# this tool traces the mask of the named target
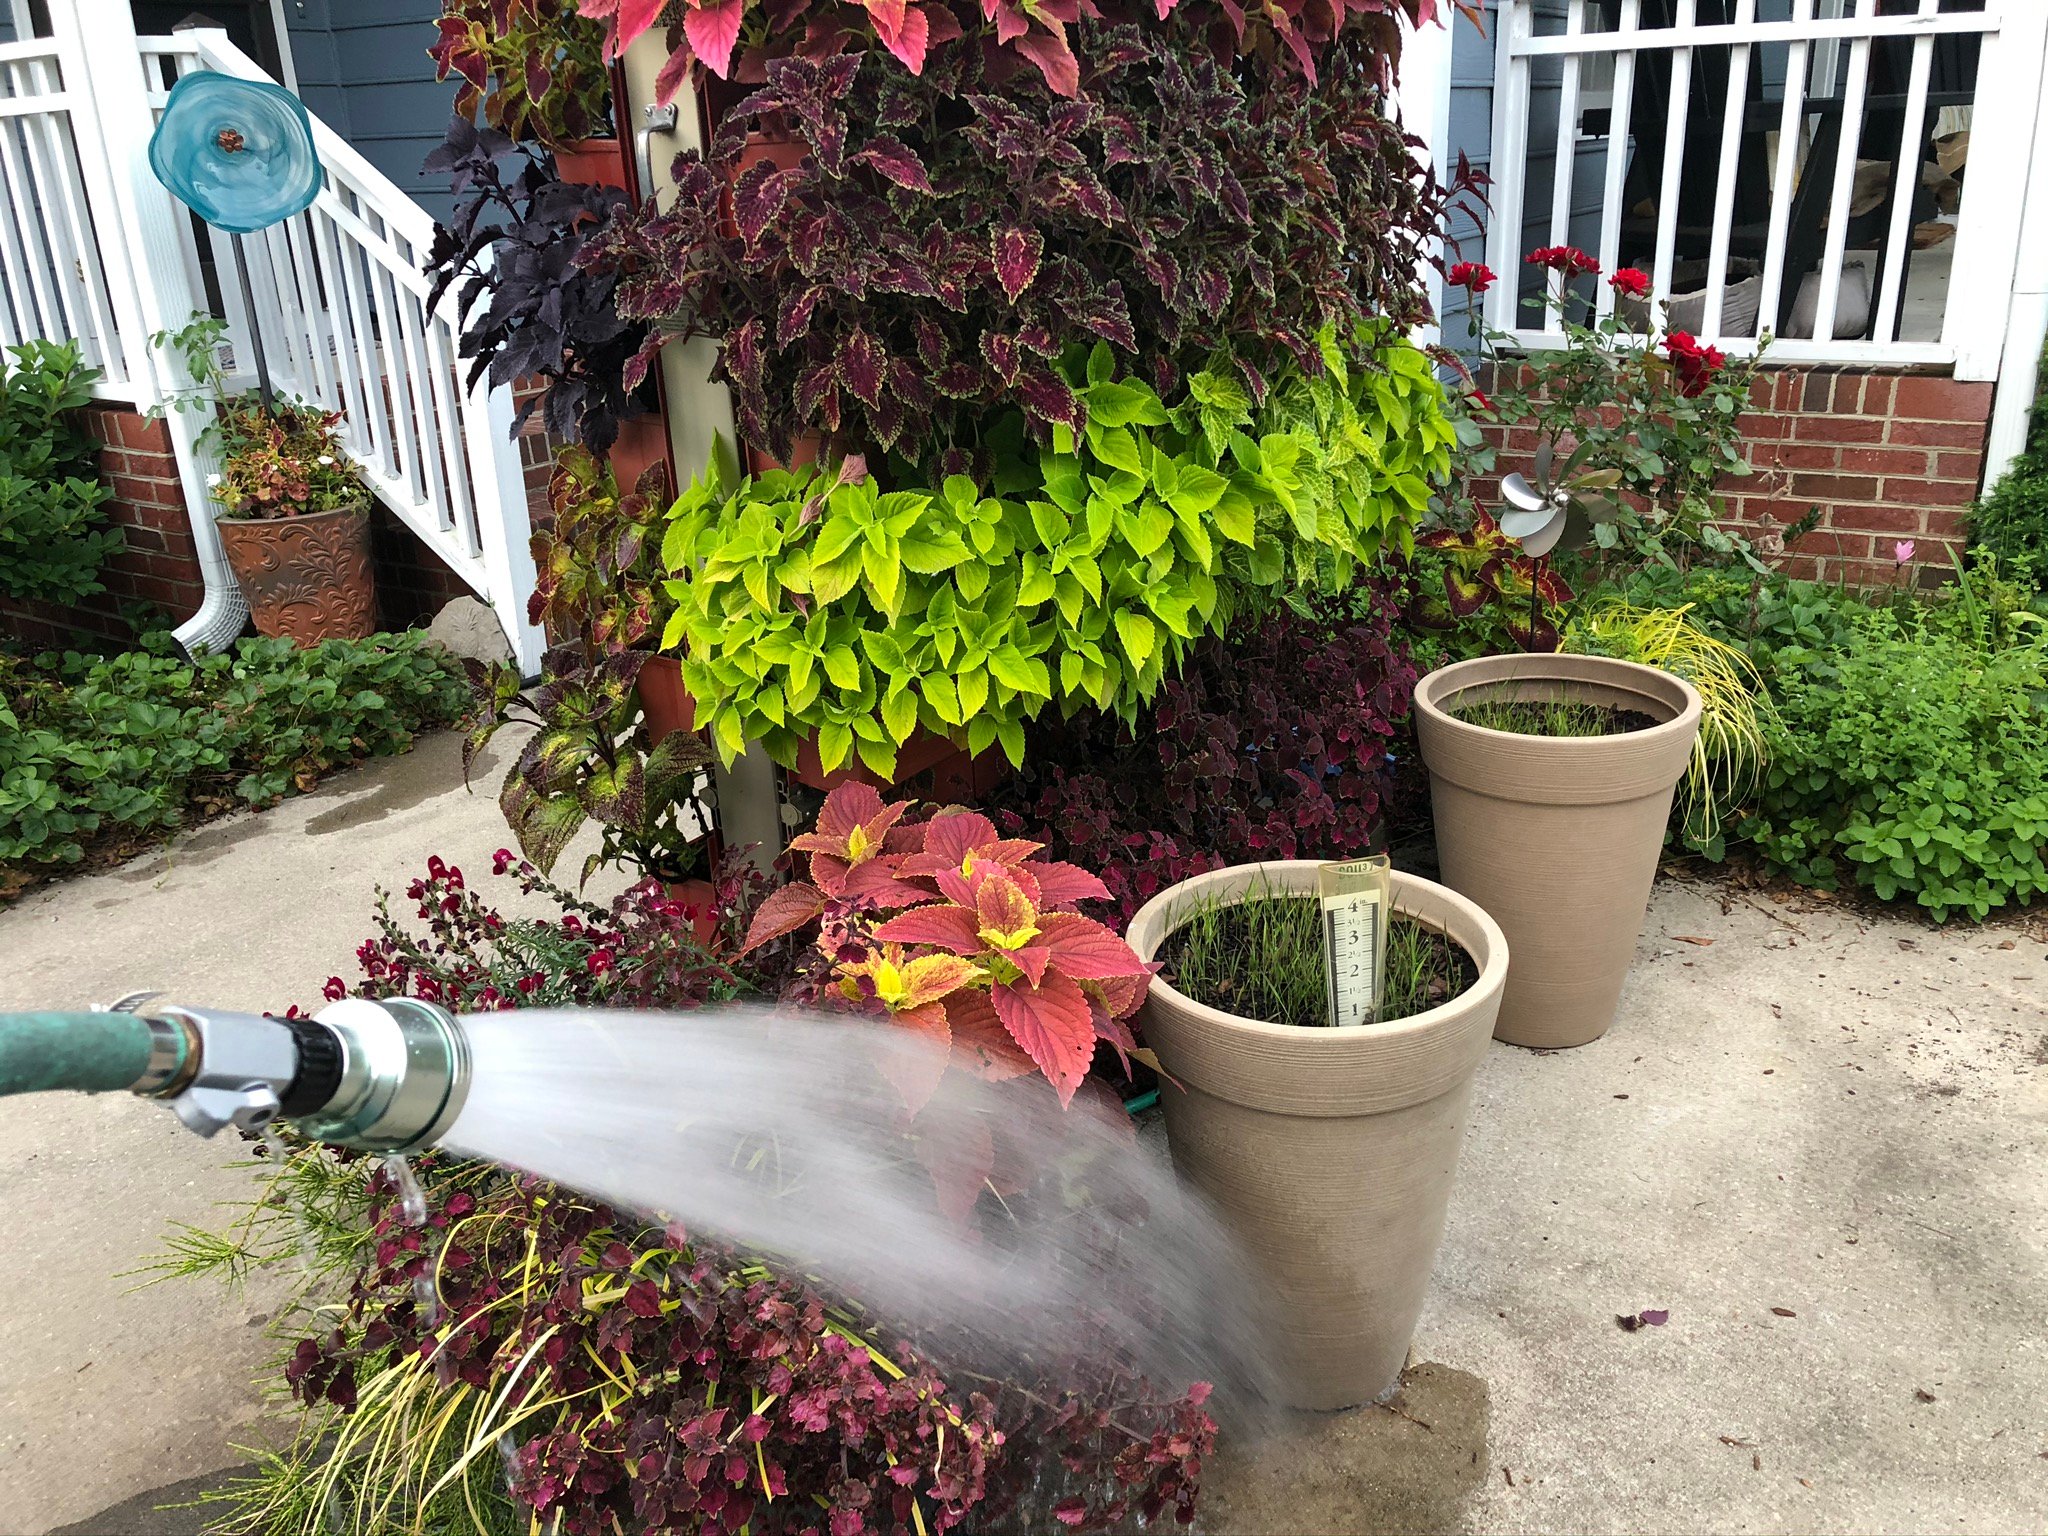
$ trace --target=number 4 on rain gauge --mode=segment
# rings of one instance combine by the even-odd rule
[[[1391,898],[1391,867],[1389,858],[1383,855],[1321,865],[1318,872],[1318,890],[1323,920],[1325,964],[1330,1026],[1375,1023],[1381,998]]]

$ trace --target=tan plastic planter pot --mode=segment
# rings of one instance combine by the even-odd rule
[[[1699,728],[1701,703],[1691,685],[1660,669],[1600,657],[1543,654],[1481,658],[1440,668],[1421,680],[1413,700],[1420,750],[1430,775],[1441,879],[1491,913],[1505,933],[1514,957],[1495,1035],[1512,1044],[1549,1048],[1577,1046],[1598,1038],[1610,1026],[1644,917],[1676,784],[1684,772]],[[1593,738],[1542,737],[1489,730],[1455,718],[1461,705],[1504,694],[1519,699],[1577,698],[1644,714],[1661,723],[1638,731]]]
[[[1170,1147],[1178,1174],[1208,1197],[1244,1248],[1254,1275],[1272,1289],[1278,1323],[1276,1378],[1290,1406],[1328,1410],[1373,1401],[1395,1385],[1422,1305],[1448,1205],[1474,1073],[1487,1048],[1509,963],[1501,929],[1474,903],[1430,881],[1395,873],[1395,909],[1448,933],[1476,963],[1479,979],[1463,995],[1421,1014],[1371,1027],[1309,1028],[1246,1019],[1197,1003],[1155,978],[1140,1013],[1142,1034],[1173,1081],[1160,1085]],[[1240,900],[1249,890],[1313,893],[1318,865],[1311,860],[1234,867],[1196,877],[1157,895],[1138,912],[1126,936],[1141,960],[1152,960],[1170,933],[1207,902]]]

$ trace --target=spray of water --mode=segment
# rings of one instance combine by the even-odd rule
[[[820,1280],[920,1346],[944,1368],[1021,1380],[1080,1351],[1172,1391],[1208,1380],[1227,1430],[1244,1430],[1268,1387],[1261,1294],[1222,1229],[1154,1152],[1136,1143],[1119,1105],[1080,1095],[1066,1111],[1042,1081],[990,1084],[944,1066],[925,1039],[877,1021],[732,1007],[669,1015],[526,1011],[466,1019],[474,1070],[467,1103],[447,1139],[453,1150],[523,1169],[625,1209],[681,1225]],[[997,1171],[977,1229],[941,1215],[922,1155],[992,1147]],[[936,1081],[940,1088],[911,1122],[900,1085]]]

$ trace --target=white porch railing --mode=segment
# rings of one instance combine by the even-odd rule
[[[316,117],[313,136],[327,183],[308,211],[245,240],[256,314],[243,305],[230,238],[204,229],[154,181],[146,162],[148,139],[173,82],[195,69],[263,80],[263,71],[216,29],[194,29],[166,37],[135,37],[126,0],[53,0],[50,38],[0,48],[0,260],[0,339],[77,337],[90,361],[107,371],[99,393],[149,409],[185,384],[176,360],[148,343],[151,332],[176,328],[218,294],[241,386],[253,384],[251,334],[259,333],[277,390],[343,414],[342,442],[377,497],[496,612],[523,666],[537,664],[543,637],[524,617],[533,582],[526,497],[509,389],[465,389],[457,352],[460,324],[452,297],[430,310],[422,267],[433,235],[433,218]],[[188,505],[206,510],[204,458],[190,413],[170,413]],[[239,627],[240,614],[229,609],[180,638],[215,645]],[[194,525],[203,565],[219,566],[218,542],[203,510]]]
[[[1489,263],[1504,278],[1486,297],[1486,319],[1530,347],[1562,344],[1555,309],[1531,310],[1520,301],[1538,288],[1521,261],[1529,246],[1576,244],[1595,253],[1606,271],[1633,263],[1649,272],[1658,309],[1679,293],[1698,334],[1732,352],[1753,351],[1759,331],[1773,332],[1772,360],[1952,365],[1958,378],[1997,378],[2018,249],[2028,157],[2041,107],[2048,0],[1928,0],[1498,0]],[[1974,152],[1955,215],[1947,248],[1915,252],[1915,211],[1937,113],[1967,126]],[[1614,292],[1585,279],[1577,290],[1610,314]],[[1902,80],[1871,87],[1874,50]],[[1881,188],[1877,210],[1858,208],[1859,177],[1864,200]],[[1583,113],[1605,106],[1591,133]],[[1860,214],[1860,251],[1849,239]]]

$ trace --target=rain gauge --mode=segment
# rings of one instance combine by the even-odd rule
[[[1373,1024],[1376,1020],[1384,983],[1384,967],[1391,902],[1391,861],[1386,855],[1320,865],[1318,872],[1318,891],[1323,921],[1326,984],[1330,1026]]]

